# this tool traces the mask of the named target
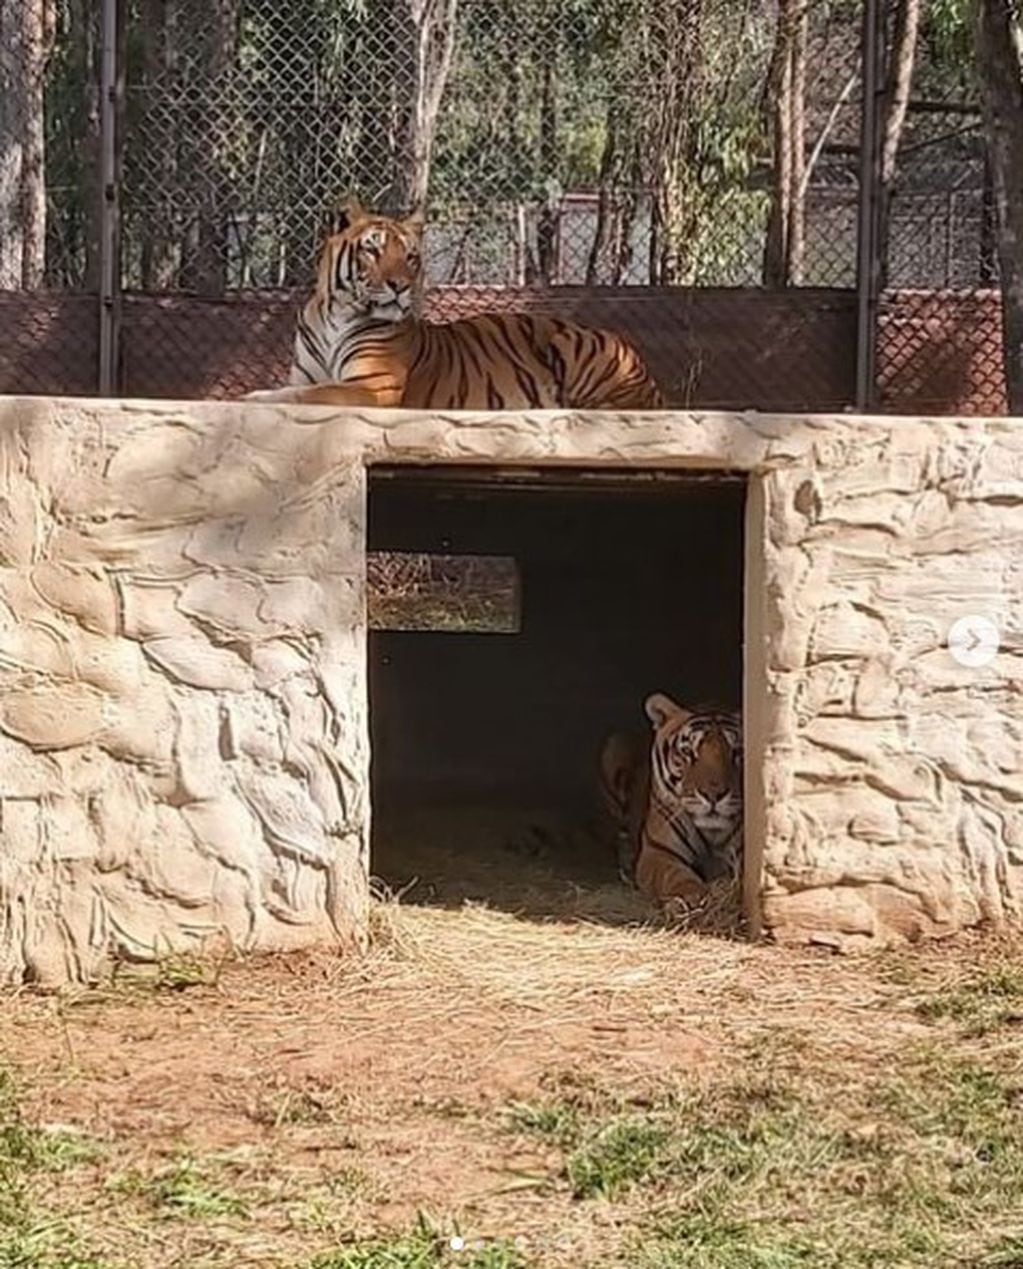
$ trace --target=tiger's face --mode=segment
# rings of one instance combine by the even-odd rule
[[[318,290],[327,307],[338,299],[379,320],[398,322],[410,315],[421,268],[422,217],[417,214],[398,220],[367,212],[354,200],[347,203],[338,215],[336,231],[327,240],[322,251],[319,268]]]
[[[663,694],[655,693],[645,701],[645,710],[654,730],[651,754],[653,779],[658,795],[668,808],[680,807],[695,825],[711,852],[732,837],[742,818],[742,747],[740,726],[736,715],[722,711],[690,711]]]

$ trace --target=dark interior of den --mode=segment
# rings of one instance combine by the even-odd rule
[[[648,907],[619,877],[613,826],[602,806],[598,773],[601,749],[608,734],[625,728],[653,737],[643,702],[657,691],[688,707],[715,703],[739,710],[742,690],[744,478],[727,472],[446,467],[374,467],[370,473],[368,597],[372,766],[372,874],[406,902],[458,905],[468,899],[529,916],[579,917],[612,923],[642,919]]]

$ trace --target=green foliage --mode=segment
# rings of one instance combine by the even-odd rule
[[[973,35],[971,0],[929,0],[923,10],[921,26],[922,47],[916,70],[917,91],[922,95],[941,99],[971,98],[974,94]]]
[[[465,0],[458,6],[452,61],[433,140],[429,197],[437,244],[430,256],[432,281],[510,281],[523,251],[534,270],[542,264],[537,222],[542,207],[573,191],[603,192],[624,244],[594,255],[595,280],[729,285],[756,280],[767,217],[769,145],[763,106],[774,28],[774,8],[749,0],[698,4],[693,0]],[[166,6],[126,0],[123,208],[126,282],[146,289],[185,286],[197,269],[187,261],[206,243],[217,258],[211,293],[240,285],[307,285],[326,216],[342,193],[355,191],[374,204],[400,200],[407,172],[417,49],[408,7],[384,10],[373,0],[227,0],[223,33],[215,37],[201,5]],[[60,287],[96,282],[99,6],[56,0],[56,42],[46,70],[48,281]],[[924,5],[914,95],[942,100],[974,95],[973,41],[970,0],[931,0]],[[562,219],[560,281],[584,282],[596,244],[597,222],[592,211]],[[811,7],[811,28],[825,34],[832,57],[858,37],[860,0],[825,0]],[[811,66],[812,120],[838,91],[834,68]],[[526,242],[519,242],[520,210],[526,214]]]

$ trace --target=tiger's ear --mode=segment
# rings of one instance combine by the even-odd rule
[[[421,237],[425,221],[424,210],[420,207],[416,207],[402,220],[402,227],[417,237]]]
[[[655,729],[661,729],[669,720],[676,719],[684,721],[690,716],[690,712],[662,693],[654,693],[647,698],[644,704],[645,713]]]
[[[356,222],[365,218],[366,213],[358,199],[353,196],[344,200],[339,206],[333,218],[333,233],[343,233]]]

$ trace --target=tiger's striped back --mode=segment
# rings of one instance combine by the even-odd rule
[[[419,222],[372,215],[355,206],[349,209],[346,226],[326,242],[319,263],[317,289],[298,316],[289,388],[249,394],[252,398],[334,404],[401,406],[406,408],[491,410],[549,408],[643,410],[663,408],[662,396],[637,350],[622,335],[544,316],[524,314],[485,314],[445,324],[422,323],[412,316],[412,299],[420,281]]]
[[[601,754],[601,785],[606,807],[616,826],[619,871],[649,898],[661,904],[673,899],[696,900],[711,882],[737,874],[742,852],[742,756],[740,719],[735,712],[711,708],[690,711],[657,692],[644,705],[654,733],[645,739],[617,734],[608,739]]]
[[[486,314],[443,325],[417,324],[411,344],[408,375],[402,405],[420,408],[515,409],[538,408],[613,409],[654,409],[662,407],[661,397],[638,353],[624,338],[612,332],[582,327],[552,318],[522,314]]]

